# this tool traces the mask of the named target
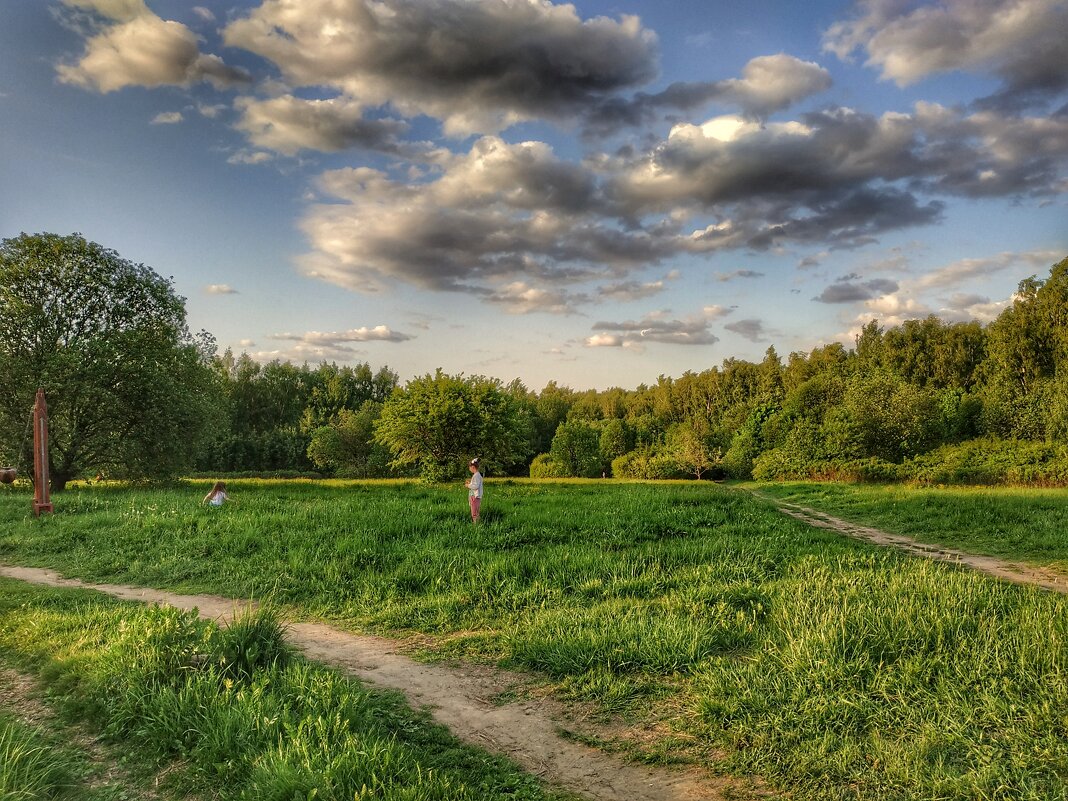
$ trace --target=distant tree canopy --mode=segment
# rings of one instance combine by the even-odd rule
[[[184,302],[168,280],[79,235],[25,234],[0,242],[0,449],[5,457],[26,465],[32,460],[27,425],[37,387],[44,387],[49,405],[51,442],[50,457],[53,488],[59,491],[72,478],[88,470],[111,472],[132,478],[171,476],[189,467],[216,412],[218,396],[209,363],[215,347],[209,336],[193,337],[187,329]]]
[[[1024,280],[1013,303],[992,323],[948,323],[933,316],[884,330],[874,321],[863,327],[852,350],[835,343],[782,358],[770,347],[760,363],[728,358],[721,365],[635,388],[577,391],[550,381],[540,392],[482,377],[426,375],[399,386],[396,375],[385,368],[266,364],[226,354],[215,362],[228,404],[230,421],[203,456],[204,469],[247,470],[311,469],[352,476],[420,473],[429,479],[451,476],[474,454],[487,458],[491,473],[548,477],[612,475],[633,478],[933,477],[939,480],[992,480],[1010,474],[1061,482],[1042,466],[1015,464],[1022,459],[1053,459],[1068,445],[1068,259],[1054,266],[1048,278]]]
[[[387,367],[260,363],[246,354],[213,356],[211,339],[190,336],[183,304],[166,279],[80,237],[39,235],[0,242],[0,461],[25,459],[27,421],[37,385],[47,388],[53,416],[53,471],[59,487],[71,477],[103,471],[131,477],[173,474],[194,459],[197,471],[213,473],[320,473],[355,477],[421,475],[430,481],[459,477],[468,458],[481,455],[490,475],[652,478],[916,478],[935,481],[1028,481],[1068,484],[1068,259],[1053,266],[1048,277],[1023,280],[1012,303],[991,323],[949,323],[933,316],[884,329],[874,321],[863,327],[852,350],[836,343],[782,357],[771,347],[758,363],[738,359],[634,388],[577,391],[550,381],[539,393],[516,381],[435,372],[404,383]]]

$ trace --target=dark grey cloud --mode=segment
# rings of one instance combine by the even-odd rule
[[[601,99],[648,82],[657,74],[656,36],[635,17],[581,19],[572,5],[494,0],[398,0],[337,2],[333,0],[305,0],[298,5],[287,0],[267,0],[224,28],[225,44],[252,51],[275,63],[291,86],[330,86],[360,102],[373,105],[389,103],[407,117],[422,113],[442,119],[449,133],[493,132],[525,118],[566,119]]]
[[[748,119],[761,120],[808,97],[827,90],[832,84],[829,72],[813,62],[809,62],[782,53],[775,55],[757,57],[747,63],[740,78],[709,82],[675,82],[660,92],[651,94],[640,92],[629,98],[619,97],[605,98],[587,113],[585,127],[586,136],[608,136],[625,126],[642,126],[650,123],[666,112],[690,112],[714,102],[738,108]]]
[[[761,342],[766,341],[766,336],[767,332],[762,321],[758,319],[750,318],[735,321],[724,325],[725,329],[737,334],[750,341],[755,342]]]
[[[357,148],[405,156],[416,160],[433,150],[428,144],[402,142],[400,137],[410,128],[405,121],[393,119],[366,119],[361,105],[342,98],[308,100],[289,95],[263,99],[247,97],[237,99],[235,106],[241,115],[235,127],[244,132],[252,145],[292,156],[303,150],[333,152]]]
[[[862,282],[855,281],[858,276],[850,275],[840,279],[823,290],[820,295],[812,299],[820,302],[832,304],[854,302],[867,300],[898,291],[899,285],[896,281],[885,279],[874,279]]]
[[[681,319],[669,319],[665,313],[652,314],[642,319],[619,322],[599,321],[591,327],[596,333],[585,341],[588,347],[639,347],[647,343],[686,345],[711,345],[720,340],[710,331],[710,324],[719,314],[719,307],[710,307],[703,312]]]
[[[747,269],[739,269],[729,273],[720,273],[716,275],[716,280],[720,282],[728,282],[739,278],[743,279],[764,277],[765,273]]]
[[[597,295],[603,298],[620,302],[627,302],[647,298],[660,293],[665,289],[664,279],[650,282],[643,282],[632,280],[605,284],[597,289]]]

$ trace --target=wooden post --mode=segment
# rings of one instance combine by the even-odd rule
[[[35,495],[33,505],[33,512],[36,518],[43,512],[53,513],[53,505],[50,500],[50,488],[48,442],[48,429],[47,406],[43,388],[38,388],[33,416],[34,438],[34,473]]]

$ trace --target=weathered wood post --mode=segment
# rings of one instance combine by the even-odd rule
[[[36,518],[43,512],[53,513],[53,505],[50,500],[47,405],[43,388],[39,388],[37,392],[33,415],[34,439],[34,472],[35,494],[33,505],[33,512]]]

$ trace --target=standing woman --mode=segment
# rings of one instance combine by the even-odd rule
[[[479,517],[480,504],[483,493],[483,477],[479,471],[479,458],[474,458],[469,464],[469,469],[472,474],[470,479],[465,484],[469,491],[469,503],[473,523],[478,523]]]

